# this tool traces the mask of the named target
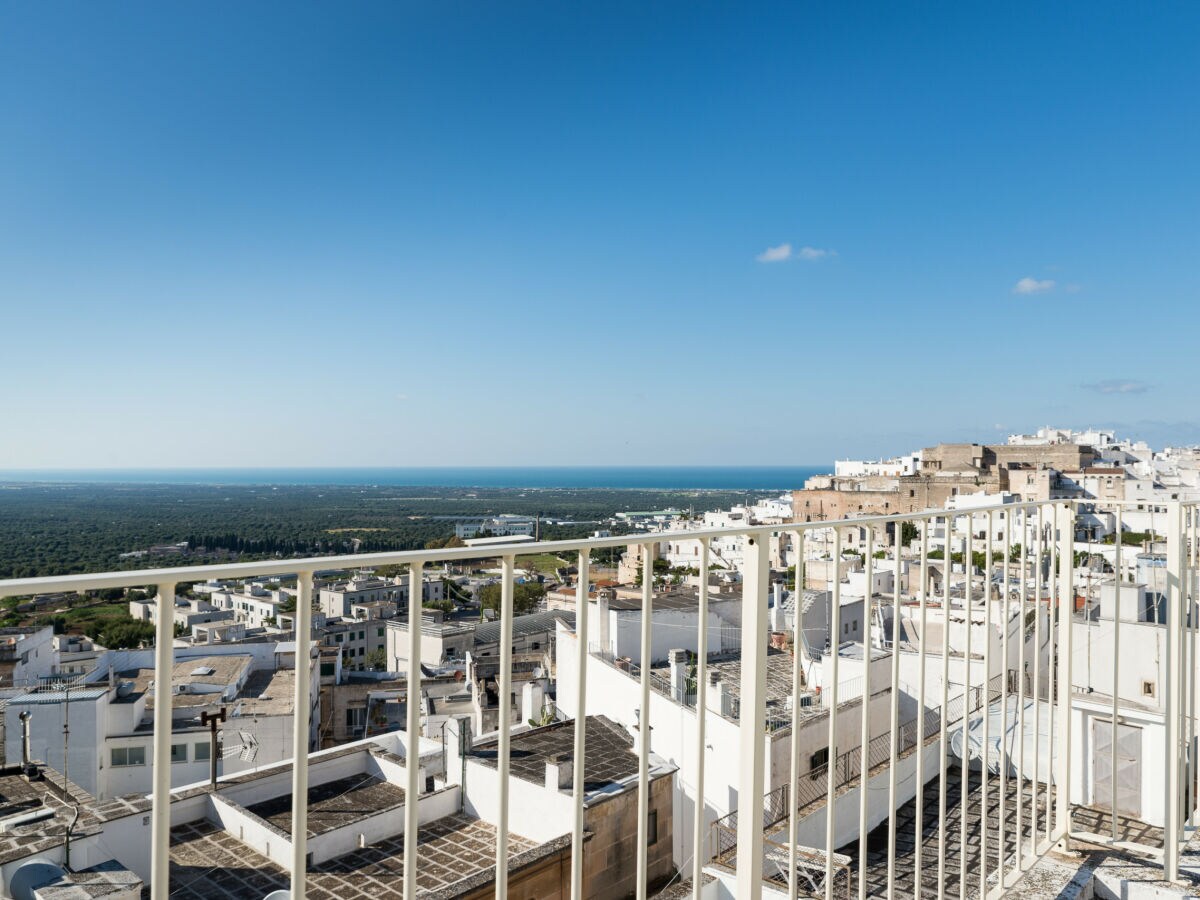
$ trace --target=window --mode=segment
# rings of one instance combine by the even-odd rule
[[[381,627],[377,629],[377,637],[381,637],[380,638],[384,637],[384,628]]]
[[[824,767],[828,764],[829,754],[829,747],[822,747],[810,755],[810,769],[814,772]]]
[[[650,810],[648,814],[647,831],[647,846],[654,846],[658,841],[658,821],[657,810]]]
[[[111,763],[113,767],[139,766],[145,765],[145,746],[135,746],[133,747],[117,747],[112,749],[111,756]]]
[[[1155,693],[1155,685],[1153,681],[1142,681],[1142,691],[1143,695],[1153,697]]]
[[[320,666],[320,673],[322,677],[326,677],[335,675],[335,664],[330,662],[323,662]]]
[[[187,744],[171,744],[171,760],[172,764],[179,763],[186,763],[188,760]]]
[[[357,655],[359,656],[363,656],[365,651],[365,648],[361,647],[359,647],[357,651]]]
[[[209,761],[211,757],[211,744],[208,742],[200,742],[193,745],[193,758],[195,762]]]

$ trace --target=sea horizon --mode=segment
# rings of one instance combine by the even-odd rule
[[[808,477],[832,471],[830,466],[802,465],[794,466],[507,466],[385,467],[237,467],[0,469],[0,483],[19,484],[260,485],[295,486],[408,486],[466,488],[496,488],[690,490],[787,490],[801,488]]]

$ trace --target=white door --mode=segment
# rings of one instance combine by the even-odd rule
[[[1118,728],[1116,750],[1116,813],[1138,818],[1141,814],[1141,772],[1140,767],[1142,736],[1142,728],[1121,724]],[[1093,719],[1093,805],[1105,811],[1112,807],[1113,789],[1113,754],[1112,729],[1110,721]]]

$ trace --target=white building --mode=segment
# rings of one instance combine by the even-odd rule
[[[476,537],[481,531],[493,536],[533,536],[535,531],[535,521],[532,517],[506,514],[498,516],[477,519],[455,523],[455,535],[461,539]]]
[[[231,611],[237,620],[243,622],[250,628],[277,627],[280,613],[294,603],[294,595],[281,588],[269,588],[266,583],[252,582],[239,589],[228,589],[210,592],[210,603],[217,610]]]
[[[6,762],[11,765],[22,759],[22,714],[29,713],[30,755],[61,771],[99,800],[151,791],[151,748],[157,691],[153,682],[153,650],[107,651],[102,668],[72,686],[52,685],[10,698],[4,708]],[[210,729],[200,723],[200,715],[226,709],[227,720],[222,727],[224,753],[218,761],[218,773],[229,774],[291,757],[295,663],[294,644],[263,644],[226,648],[218,655],[209,648],[175,648],[176,662],[171,686],[172,742],[172,785],[186,784],[208,778],[212,751]],[[310,744],[315,749],[319,722],[319,678],[315,658],[308,667],[312,702]]]
[[[922,452],[918,450],[902,456],[871,461],[863,460],[835,460],[835,477],[859,478],[864,477],[890,477],[895,478],[917,474],[920,469]]]

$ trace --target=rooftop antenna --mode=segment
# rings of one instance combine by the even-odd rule
[[[210,786],[215,790],[217,783],[218,756],[217,749],[218,725],[225,722],[227,717],[227,708],[223,705],[217,713],[201,712],[201,724],[210,728]]]

